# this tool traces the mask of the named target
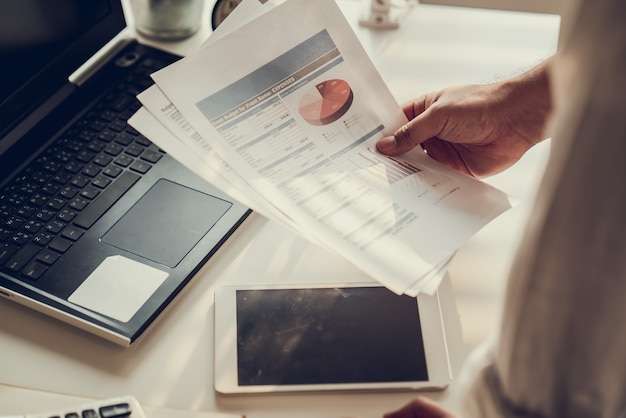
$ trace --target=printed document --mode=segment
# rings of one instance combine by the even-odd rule
[[[260,6],[227,25],[228,30],[216,31],[199,50],[153,75],[156,85],[138,96],[145,107],[130,120],[139,130],[202,177],[261,214],[288,226],[294,231],[340,255],[395,292],[415,295],[421,292],[434,293],[453,253],[483,226],[511,206],[506,195],[491,186],[440,165],[419,148],[396,158],[377,153],[375,143],[408,121],[372,63],[334,0],[288,0]]]

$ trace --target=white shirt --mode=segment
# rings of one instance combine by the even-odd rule
[[[564,16],[563,39],[552,78],[556,108],[550,160],[509,279],[499,339],[490,355],[481,357],[476,377],[465,398],[464,417],[538,417],[573,418],[626,417],[626,2],[622,0],[581,0],[571,5],[574,14]]]

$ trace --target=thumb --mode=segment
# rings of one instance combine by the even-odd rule
[[[406,152],[414,148],[418,145],[431,138],[438,135],[442,129],[436,119],[431,116],[432,113],[426,110],[398,129],[393,135],[382,138],[377,142],[376,146],[379,152],[389,155],[398,155]]]

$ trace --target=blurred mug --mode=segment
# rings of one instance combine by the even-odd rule
[[[159,40],[179,40],[190,36],[197,32],[201,25],[202,19],[203,8],[205,0],[130,0],[131,9],[134,17],[137,32],[147,37]]]

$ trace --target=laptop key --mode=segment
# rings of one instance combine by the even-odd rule
[[[20,231],[21,232],[16,232],[11,239],[12,242],[16,244],[21,245],[25,244],[31,237],[31,235]]]
[[[116,158],[115,163],[116,164],[123,167],[128,167],[134,160],[133,158],[127,155],[120,155],[120,156]]]
[[[121,403],[119,404],[104,406],[99,409],[100,414],[102,418],[116,418],[129,417],[132,411],[130,405],[127,403]]]
[[[10,270],[17,272],[21,270],[40,250],[40,247],[33,244],[26,244],[11,257],[5,266]]]
[[[49,248],[59,252],[62,253],[66,252],[72,245],[72,242],[63,238],[59,237],[55,237],[49,244],[48,246]]]
[[[54,234],[53,234],[46,232],[40,232],[40,233],[36,235],[32,238],[31,242],[35,243],[35,244],[43,246],[48,244],[54,237]]]
[[[29,263],[22,269],[21,274],[31,279],[35,280],[39,279],[47,270],[47,267],[43,265],[33,261]]]
[[[152,167],[152,165],[148,163],[143,161],[137,160],[132,163],[129,167],[130,169],[139,173],[144,174]]]
[[[90,200],[94,199],[100,194],[101,190],[97,189],[94,187],[88,186],[82,191],[81,192],[81,196]]]
[[[43,263],[48,265],[52,265],[60,256],[60,254],[56,252],[44,248],[37,254],[36,259],[37,260]]]
[[[106,176],[113,178],[117,177],[123,170],[122,168],[115,166],[109,166],[104,169],[103,172]]]
[[[44,208],[36,214],[35,217],[39,220],[46,222],[50,220],[56,213],[56,211],[51,208]]]
[[[87,410],[82,411],[82,418],[99,418],[99,416],[97,412],[95,410],[91,409],[87,409]]]
[[[9,243],[3,243],[5,244],[0,244],[0,263],[4,263],[6,261],[17,251],[19,247],[13,244]]]
[[[48,232],[56,234],[60,232],[65,226],[66,224],[60,221],[56,220],[53,220],[46,224],[44,228],[46,232]]]
[[[74,224],[83,228],[88,229],[115,203],[140,179],[140,175],[127,171],[121,175],[95,200],[74,219]]]
[[[0,243],[7,242],[5,241],[9,240],[12,235],[14,231],[4,228],[1,226],[0,227]]]
[[[72,241],[77,241],[84,233],[84,231],[72,225],[68,225],[61,233],[61,236]]]
[[[91,184],[100,189],[103,189],[107,187],[112,181],[112,180],[108,178],[101,175],[99,175],[93,180]]]

